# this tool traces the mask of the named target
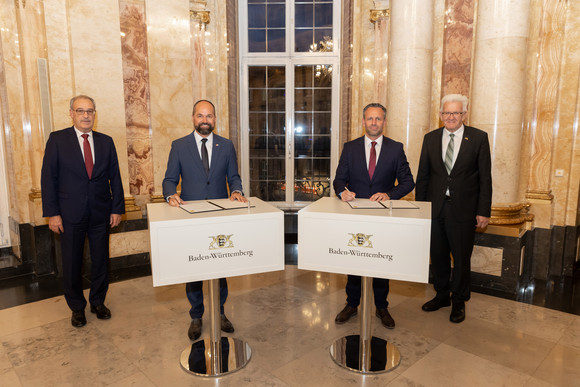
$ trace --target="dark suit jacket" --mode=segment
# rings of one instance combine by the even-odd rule
[[[120,214],[125,213],[124,200],[124,194],[114,142],[110,136],[93,131],[95,161],[91,180],[87,174],[81,149],[74,128],[71,127],[51,133],[46,145],[41,174],[41,184],[43,216],[48,217],[60,215],[65,222],[75,223],[80,221],[88,205],[92,221],[109,223],[111,213]]]
[[[492,189],[490,149],[487,133],[481,130],[464,125],[464,132],[458,156],[449,176],[447,173],[442,156],[442,143],[443,127],[425,134],[418,169],[416,191],[416,201],[432,201],[432,215],[435,219],[441,211],[447,187],[449,187],[453,214],[459,221],[475,221],[476,215],[490,217],[491,211]]]
[[[163,182],[163,196],[167,197],[176,193],[176,189],[181,177],[181,198],[186,201],[224,198],[228,198],[228,184],[231,192],[236,191],[242,192],[242,185],[238,170],[236,154],[233,144],[229,139],[213,134],[213,145],[209,175],[206,175],[193,133],[173,141],[168,160],[166,173]]]
[[[333,186],[337,195],[344,191],[346,186],[351,191],[356,193],[356,197],[363,198],[369,198],[375,193],[380,192],[387,193],[391,199],[396,200],[401,198],[413,190],[414,186],[413,177],[401,143],[395,141],[383,135],[383,141],[372,181],[369,177],[366,160],[364,144],[364,136],[344,144]]]

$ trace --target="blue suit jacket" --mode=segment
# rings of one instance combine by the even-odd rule
[[[369,177],[366,160],[363,136],[345,144],[339,161],[333,186],[337,195],[344,191],[346,186],[351,191],[356,193],[356,197],[363,198],[369,198],[375,193],[380,192],[387,193],[391,199],[396,200],[401,198],[413,190],[414,186],[413,177],[401,143],[384,136],[378,160],[372,181]]]
[[[231,192],[236,191],[242,192],[242,186],[239,174],[235,149],[231,141],[214,133],[209,175],[205,173],[193,133],[173,141],[169,155],[165,177],[162,184],[164,198],[174,194],[181,179],[181,198],[186,201],[196,200],[228,198],[228,184]]]
[[[92,221],[109,223],[111,213],[120,214],[125,213],[124,200],[124,194],[114,142],[110,136],[93,131],[95,161],[91,179],[87,175],[82,153],[74,127],[51,132],[46,144],[41,173],[41,185],[43,216],[48,217],[60,215],[65,222],[75,223],[80,221],[88,205]]]

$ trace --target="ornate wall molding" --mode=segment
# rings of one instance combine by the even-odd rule
[[[210,12],[208,11],[204,11],[190,10],[190,16],[191,20],[198,22],[200,25],[204,25],[205,26],[210,23]]]
[[[506,204],[496,206],[492,206],[490,225],[510,225],[521,224],[525,222],[529,222],[534,219],[534,215],[528,213],[531,203],[526,202],[522,203]]]
[[[375,23],[379,20],[383,18],[389,18],[390,16],[390,9],[374,9],[370,11],[370,22]]]
[[[526,198],[529,199],[543,200],[552,201],[554,197],[552,193],[551,195],[551,190],[528,190],[526,194]]]

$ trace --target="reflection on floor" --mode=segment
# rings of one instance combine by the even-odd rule
[[[328,348],[336,338],[359,332],[358,316],[343,325],[334,325],[334,318],[345,302],[345,276],[299,270],[295,265],[288,265],[284,271],[229,278],[230,294],[225,311],[237,329],[233,336],[247,341],[252,348],[252,357],[246,368],[221,378],[203,378],[192,376],[181,369],[178,356],[190,343],[186,335],[189,322],[184,284],[153,288],[150,275],[111,284],[107,304],[112,309],[113,319],[102,321],[87,312],[88,325],[78,330],[70,325],[70,314],[62,295],[0,310],[0,385],[13,386],[102,385],[127,386],[262,386],[386,386],[573,386],[580,380],[580,316],[537,306],[481,294],[473,294],[467,305],[467,320],[460,324],[449,323],[449,307],[428,314],[420,310],[421,304],[433,296],[432,285],[392,281],[389,308],[397,324],[395,330],[386,330],[373,318],[373,335],[391,340],[398,346],[402,356],[401,364],[394,371],[372,376],[364,376],[341,369],[330,358]],[[208,318],[205,314],[203,335],[208,336]],[[15,292],[31,292],[24,288]],[[2,298],[11,296],[3,291]]]

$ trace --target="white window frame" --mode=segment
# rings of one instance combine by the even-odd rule
[[[333,70],[332,81],[331,123],[330,182],[330,195],[335,194],[332,186],[339,158],[340,102],[340,45],[341,11],[342,5],[340,0],[333,0],[333,52],[294,52],[294,1],[286,0],[286,52],[272,53],[249,53],[247,35],[248,16],[247,11],[247,0],[240,0],[238,5],[239,17],[239,43],[240,66],[239,70],[240,88],[240,130],[241,176],[245,192],[250,192],[250,168],[249,129],[248,66],[284,66],[286,77],[285,101],[286,115],[285,154],[286,192],[285,201],[269,202],[280,208],[301,208],[311,203],[302,201],[294,202],[294,148],[293,137],[294,119],[293,115],[295,86],[294,65],[331,65]]]

